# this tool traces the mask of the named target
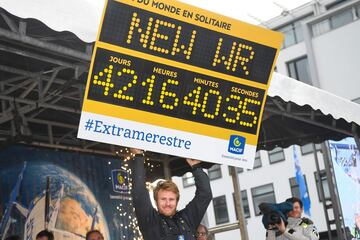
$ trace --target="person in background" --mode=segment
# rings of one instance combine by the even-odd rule
[[[202,224],[201,223],[198,227],[195,236],[196,234],[196,239],[199,240],[207,240],[207,239],[209,235],[208,229]]]
[[[352,238],[353,236],[356,240],[359,239],[360,239],[360,214],[356,213],[358,214],[355,214],[355,224],[351,231],[351,232]]]
[[[91,230],[87,232],[86,235],[86,240],[104,240],[104,238],[102,234],[99,230]]]
[[[263,203],[259,205],[260,211],[264,214],[263,218],[263,222],[264,226],[267,230],[266,235],[266,240],[319,240],[319,235],[313,223],[310,219],[306,218],[302,218],[303,205],[301,200],[293,197],[288,199],[284,202],[279,204],[275,204]]]
[[[39,232],[36,236],[36,240],[54,240],[54,236],[53,233],[47,230],[43,230]]]

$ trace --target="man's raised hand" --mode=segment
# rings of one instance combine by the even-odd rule
[[[196,160],[187,158],[186,160],[188,164],[192,167],[192,166],[197,164],[202,162],[200,160]]]
[[[130,152],[135,155],[138,154],[143,154],[143,150],[135,148],[130,148]]]

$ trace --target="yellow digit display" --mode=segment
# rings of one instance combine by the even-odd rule
[[[165,65],[123,54],[115,54],[107,50],[98,49],[97,58],[104,59],[125,59],[132,64],[128,67],[125,67],[120,64],[114,66],[103,61],[95,61],[93,78],[93,83],[90,87],[89,91],[88,98],[94,100],[155,113],[162,115],[184,119],[235,130],[240,130],[244,132],[255,134],[258,124],[257,120],[261,109],[261,100],[264,96],[264,90],[258,89],[240,84],[208,76],[202,75],[182,69]],[[211,85],[207,86],[206,81],[199,81],[199,78],[211,80]],[[150,68],[143,66],[151,66]],[[239,91],[241,88],[243,92]]]

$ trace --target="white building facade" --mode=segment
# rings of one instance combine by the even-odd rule
[[[285,10],[281,15],[261,24],[265,27],[285,33],[285,40],[276,65],[276,71],[350,100],[360,103],[360,0],[352,1],[316,0],[289,11]],[[277,148],[271,151],[258,151],[256,156],[254,170],[248,170],[238,169],[238,173],[243,203],[243,210],[245,214],[249,239],[254,240],[265,239],[265,233],[257,205],[261,202],[281,202],[290,197],[299,195],[298,185],[295,180],[295,171],[293,157],[293,146],[286,149]],[[204,220],[205,224],[210,228],[236,222],[237,218],[234,204],[232,179],[227,166],[216,165],[208,171],[213,192],[213,200],[210,205]],[[316,169],[314,153],[311,145],[295,146],[295,148],[306,183],[311,203],[311,218],[320,232],[327,232],[327,227],[323,204],[320,199],[320,195],[317,182],[319,178]],[[183,207],[194,194],[195,190],[191,174],[187,173],[182,178],[176,177],[172,178],[180,188],[181,195],[179,204],[179,208]],[[239,229],[215,234],[215,240],[241,239]],[[325,198],[329,197],[329,193],[326,176],[321,176],[324,188]],[[320,169],[324,169],[322,152],[316,151],[320,164]],[[319,145],[315,147],[320,150]]]

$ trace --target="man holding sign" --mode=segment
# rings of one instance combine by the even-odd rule
[[[132,153],[134,153],[135,157],[132,163],[133,187],[132,192],[133,202],[135,209],[135,213],[138,220],[140,230],[145,240],[196,240],[195,236],[196,230],[202,219],[212,198],[212,194],[209,179],[207,175],[202,169],[200,165],[201,161],[197,160],[187,159],[188,164],[192,167],[192,172],[195,179],[196,190],[194,198],[189,202],[185,208],[179,211],[176,210],[179,198],[179,191],[175,183],[170,180],[159,182],[154,190],[154,197],[157,207],[157,212],[152,206],[148,192],[145,185],[145,179],[144,158],[141,150],[136,149],[132,149]]]

